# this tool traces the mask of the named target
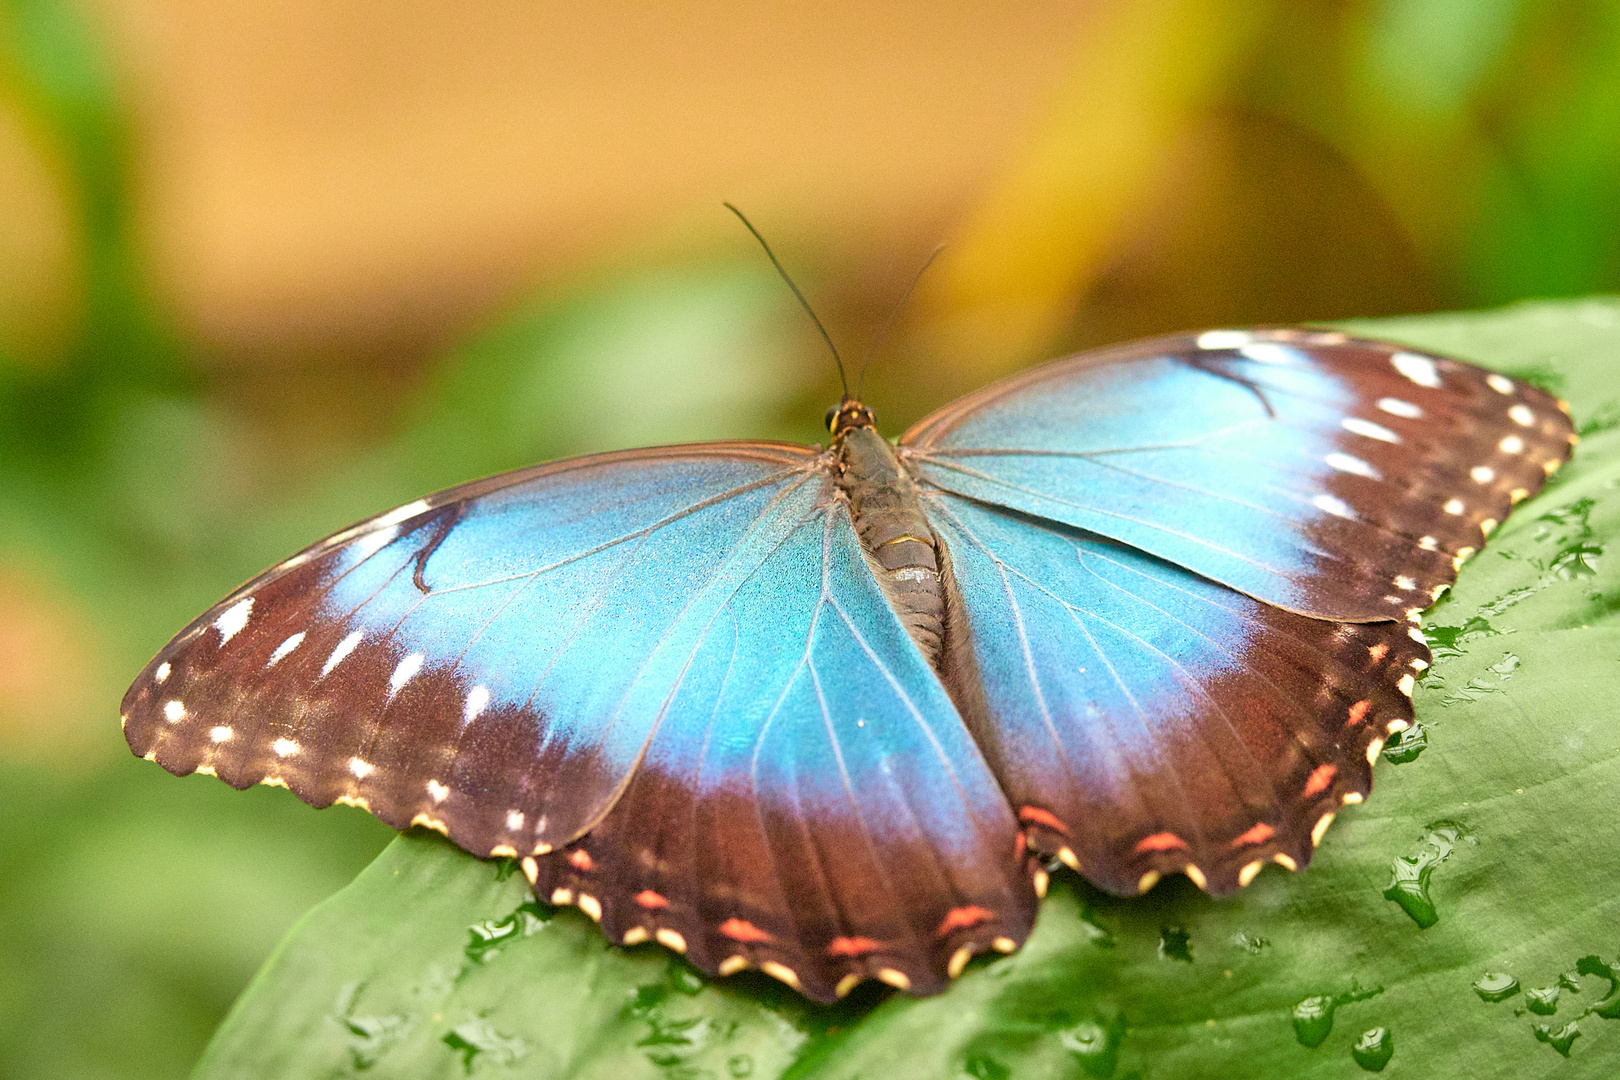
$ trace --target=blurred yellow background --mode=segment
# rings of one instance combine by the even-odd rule
[[[865,395],[889,433],[983,381],[1069,349],[1186,327],[1379,315],[1615,290],[1620,275],[1620,5],[1604,0],[1135,0],[906,6],[849,0],[809,5],[284,0],[258,6],[173,0],[0,0],[0,926],[0,1076],[169,1077],[188,1066],[228,1004],[293,919],[364,865],[389,834],[358,811],[311,812],[281,791],[235,793],[207,778],[176,779],[128,756],[115,725],[122,686],[170,634],[244,578],[322,534],[427,490],[548,457],[651,442],[758,435],[814,441],[838,381],[815,333],[721,200],[738,202],[771,240],[856,365],[931,249],[947,244],[874,361]]]

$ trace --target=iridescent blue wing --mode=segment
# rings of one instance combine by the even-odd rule
[[[1292,869],[1305,864],[1335,810],[1371,790],[1371,765],[1389,734],[1409,725],[1413,677],[1430,655],[1404,622],[1336,623],[1285,612],[1114,540],[938,492],[927,498],[929,518],[948,549],[961,600],[962,671],[975,673],[957,698],[1036,850],[1057,855],[1099,886],[1124,895],[1151,888],[1163,873],[1182,870],[1213,893],[1233,891],[1271,858]]]
[[[694,676],[680,689],[627,790],[600,825],[574,845],[526,867],[540,896],[578,904],[600,918],[608,936],[631,944],[652,937],[686,950],[701,968],[723,973],[759,966],[821,1001],[842,994],[867,975],[919,993],[936,992],[977,950],[1011,948],[1029,932],[1035,901],[1009,807],[953,705],[874,583],[842,500],[829,498],[732,599],[692,657]]]
[[[1266,858],[1303,866],[1336,807],[1370,790],[1372,762],[1387,735],[1410,722],[1413,680],[1430,658],[1414,622],[1516,501],[1539,489],[1575,441],[1561,405],[1531,386],[1456,361],[1333,333],[1261,329],[1169,338],[1063,360],[973,394],[917,424],[902,441],[901,455],[924,485],[930,517],[949,551],[960,596],[952,688],[1036,850],[1060,854],[1100,886],[1133,893],[1177,869],[1217,892],[1244,884]]]
[[[417,823],[441,830],[473,853],[517,856],[543,896],[576,903],[622,941],[652,937],[683,950],[710,973],[757,965],[822,999],[870,974],[922,991],[939,986],[954,958],[1026,935],[1034,896],[1016,856],[1013,816],[954,708],[872,580],[822,457],[803,448],[772,444],[717,444],[575,459],[450,490],[342,532],[265,573],[196,621],[158,654],[130,689],[122,711],[131,748],[177,773],[208,771],[234,785],[282,784],[313,805],[352,802],[398,828]]]
[[[1534,387],[1457,361],[1335,333],[1258,329],[1172,337],[1059,361],[967,396],[922,421],[902,438],[902,454],[919,477],[945,490],[1112,537],[1286,610],[1331,619],[1370,622],[1426,607],[1518,499],[1536,491],[1568,454],[1573,430],[1559,403]]]

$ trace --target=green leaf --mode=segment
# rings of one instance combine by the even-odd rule
[[[1502,312],[1360,323],[1354,329],[1454,353],[1534,380],[1569,398],[1589,437],[1546,493],[1518,508],[1427,621],[1439,660],[1417,695],[1423,749],[1392,747],[1367,804],[1346,809],[1303,874],[1269,867],[1239,896],[1213,900],[1177,876],[1141,899],[1113,899],[1061,873],[1027,947],[1009,958],[978,960],[947,994],[920,1000],[878,994],[822,1010],[754,975],[710,983],[659,947],[610,947],[583,916],[533,903],[508,866],[471,859],[433,836],[405,835],[349,887],[313,911],[276,951],[220,1029],[197,1076],[829,1077],[834,1078],[1347,1077],[1378,1070],[1443,1079],[1557,1075],[1567,1060],[1585,1076],[1620,1070],[1620,872],[1620,725],[1612,720],[1620,683],[1620,577],[1607,548],[1620,534],[1620,447],[1612,369],[1620,350],[1620,303],[1589,301],[1519,307]]]

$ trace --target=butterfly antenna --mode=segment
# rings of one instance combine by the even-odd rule
[[[894,306],[886,322],[874,337],[866,351],[866,356],[858,373],[856,399],[858,400],[864,387],[864,375],[871,361],[893,330],[923,276],[947,245],[942,243],[934,249],[916,273],[901,298]]]
[[[831,351],[837,366],[845,398],[849,399],[849,391],[845,369],[837,349],[823,324],[762,235],[742,212],[733,204],[726,202],[722,204],[741,221],[762,247],[775,268],[809,316]]]

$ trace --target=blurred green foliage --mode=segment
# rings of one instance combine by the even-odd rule
[[[128,755],[111,722],[126,679],[173,631],[244,578],[319,535],[437,487],[549,457],[632,444],[723,437],[816,438],[830,376],[804,367],[807,333],[766,265],[709,259],[573,280],[513,309],[450,351],[360,433],[267,432],[148,296],[130,193],[132,139],[118,85],[84,9],[65,0],[0,0],[0,93],[47,150],[65,190],[79,257],[69,336],[47,363],[0,343],[0,652],[0,1076],[65,1078],[175,1076],[194,1060],[231,1001],[296,917],[350,880],[392,835],[361,812],[314,813],[278,790],[235,793],[204,777],[179,781]],[[1195,322],[1290,320],[1377,307],[1458,307],[1620,288],[1620,6],[1601,0],[1318,0],[1270,7],[1208,105],[1221,124],[1269,151],[1240,158],[1227,203],[1194,205],[1185,232],[1242,260],[1189,259],[1187,235],[1147,231],[1082,277],[1058,341],[1086,341]],[[874,372],[873,397],[897,430],[969,373],[929,369],[902,346],[897,361]],[[1292,281],[1337,281],[1334,258],[1356,259],[1378,285],[1302,295]],[[1402,258],[1372,259],[1356,238],[1381,229]],[[1310,207],[1310,224],[1342,216],[1331,235],[1269,207]]]

